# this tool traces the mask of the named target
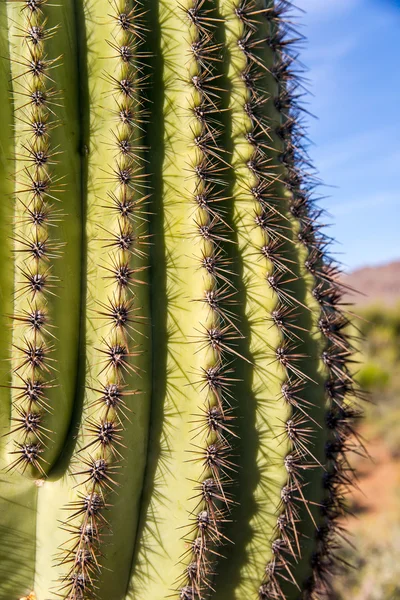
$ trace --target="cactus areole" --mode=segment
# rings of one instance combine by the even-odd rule
[[[352,447],[352,424],[358,416],[349,365],[352,352],[337,265],[328,254],[329,241],[322,229],[315,201],[316,178],[307,154],[301,66],[296,57],[303,38],[293,30],[293,8],[284,0],[5,0],[0,3],[0,236],[0,424],[0,600],[161,600],[172,598],[183,600],[291,600],[325,598],[338,564],[338,544],[345,512],[344,493],[352,481],[346,454]]]

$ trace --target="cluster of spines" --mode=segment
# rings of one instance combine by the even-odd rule
[[[227,357],[239,356],[234,348],[235,340],[240,337],[232,307],[235,290],[232,280],[232,268],[226,245],[230,228],[226,221],[226,185],[224,174],[230,168],[221,148],[221,103],[223,91],[222,77],[217,68],[221,61],[222,46],[216,42],[216,30],[220,21],[210,2],[208,6],[205,0],[194,0],[192,5],[185,11],[191,34],[190,61],[192,67],[189,84],[192,88],[193,140],[196,157],[192,172],[195,178],[194,205],[195,238],[201,250],[199,259],[205,285],[203,297],[195,299],[207,306],[207,323],[201,324],[199,346],[207,351],[209,362],[202,370],[200,384],[202,390],[206,390],[205,404],[194,420],[194,442],[196,461],[201,461],[204,467],[202,477],[195,489],[195,496],[198,500],[195,511],[191,516],[190,530],[185,537],[188,549],[183,558],[186,565],[179,583],[179,596],[181,600],[200,600],[211,593],[215,561],[221,554],[220,546],[228,541],[223,532],[223,524],[228,520],[231,498],[227,490],[235,470],[232,455],[231,442],[235,436],[229,390],[234,376]]]
[[[48,375],[54,370],[54,360],[51,356],[55,341],[47,299],[57,278],[52,274],[53,260],[60,256],[61,244],[50,238],[51,226],[56,226],[57,212],[54,207],[58,192],[62,191],[62,184],[51,174],[59,151],[51,146],[51,132],[58,124],[51,106],[57,93],[53,86],[51,71],[58,63],[58,59],[50,59],[46,53],[46,41],[55,33],[56,29],[47,27],[47,20],[44,14],[46,0],[21,0],[22,24],[15,35],[22,38],[25,51],[16,61],[18,74],[13,77],[13,91],[15,96],[23,99],[18,104],[16,114],[17,124],[22,128],[21,135],[24,139],[15,158],[18,165],[16,175],[16,216],[14,234],[14,248],[19,278],[16,283],[15,300],[21,307],[12,317],[18,331],[22,328],[21,341],[13,345],[18,356],[14,372],[17,380],[12,386],[16,396],[13,405],[15,413],[9,435],[15,436],[15,449],[10,452],[15,457],[9,469],[19,468],[24,472],[29,468],[45,477],[44,459],[42,455],[50,440],[50,432],[45,426],[45,413],[56,408],[49,405],[47,390],[54,385]]]
[[[259,251],[272,267],[267,274],[267,282],[278,297],[277,305],[269,318],[281,333],[281,345],[274,350],[275,358],[286,369],[286,379],[282,385],[282,397],[292,412],[284,427],[283,433],[293,447],[283,461],[289,478],[281,491],[281,511],[277,519],[276,536],[272,543],[272,558],[265,569],[265,580],[259,588],[260,600],[284,599],[284,587],[291,583],[300,590],[303,582],[296,581],[291,564],[296,563],[301,556],[301,537],[297,525],[301,518],[300,506],[305,509],[316,528],[317,537],[320,530],[304,492],[304,477],[306,470],[323,466],[312,451],[315,423],[309,414],[311,406],[305,395],[305,388],[312,383],[303,371],[301,363],[306,357],[296,351],[302,340],[302,329],[297,323],[299,314],[305,307],[294,296],[291,286],[297,280],[295,261],[291,260],[287,252],[291,237],[291,217],[299,221],[298,243],[306,246],[308,257],[304,266],[317,278],[316,263],[323,273],[336,274],[336,268],[327,263],[324,251],[326,243],[317,222],[319,216],[304,185],[306,172],[310,172],[310,164],[303,142],[305,134],[300,117],[299,82],[295,66],[296,58],[291,49],[302,39],[294,31],[288,15],[290,5],[285,1],[278,1],[265,8],[259,7],[254,0],[242,0],[235,11],[243,26],[243,34],[238,44],[246,58],[246,66],[241,75],[248,91],[248,99],[243,109],[253,124],[246,137],[255,150],[247,166],[255,177],[256,183],[250,191],[259,205],[255,220],[265,235],[265,243]],[[282,184],[282,176],[271,169],[264,149],[272,150],[285,168],[284,182],[289,192],[289,215],[282,214],[273,191],[275,183]],[[273,98],[259,90],[259,84],[266,72],[276,80],[277,92]],[[281,114],[281,121],[274,122],[263,115],[263,106],[272,101],[275,109]],[[268,49],[274,57],[272,64],[263,62],[263,50]],[[262,37],[257,34],[259,25],[263,20],[267,34]],[[331,534],[325,547],[331,548]],[[273,149],[273,139],[280,140]]]
[[[326,425],[329,433],[325,448],[324,468],[321,474],[325,496],[319,509],[315,531],[315,549],[310,558],[312,574],[305,582],[301,582],[302,597],[312,599],[331,596],[331,579],[341,561],[339,549],[343,534],[341,522],[346,512],[345,494],[354,482],[354,474],[347,457],[348,452],[355,448],[354,424],[361,414],[351,399],[363,396],[355,387],[350,368],[351,358],[354,351],[348,332],[349,321],[342,307],[343,287],[340,282],[340,267],[328,253],[330,240],[322,230],[321,216],[322,212],[315,204],[315,190],[318,184],[306,148],[307,138],[302,116],[304,111],[301,100],[305,90],[301,75],[302,68],[297,61],[297,44],[302,39],[293,28],[292,5],[288,0],[276,0],[273,6],[262,11],[269,24],[269,33],[265,41],[274,56],[274,62],[270,71],[277,83],[277,93],[273,99],[274,105],[282,117],[276,132],[281,140],[283,149],[279,157],[285,169],[284,183],[290,198],[289,210],[298,225],[297,233],[298,243],[305,248],[304,272],[312,276],[314,283],[312,293],[320,308],[320,312],[314,319],[316,328],[325,342],[321,358],[328,374],[325,384],[327,399]],[[268,567],[268,582],[260,588],[260,598],[283,598],[274,567],[275,558]],[[273,554],[278,558],[277,567],[284,580],[290,576],[285,559],[281,560],[281,548]],[[289,467],[288,473],[294,473],[318,464],[312,455],[307,455],[310,463]],[[290,541],[281,536],[283,554],[292,554]],[[301,446],[295,450],[299,458],[304,452]],[[303,426],[304,444],[308,440]],[[301,423],[304,414],[298,415]]]
[[[70,534],[70,538],[61,549],[60,564],[69,566],[62,578],[58,595],[69,600],[87,599],[96,596],[96,583],[101,567],[101,544],[104,528],[109,528],[105,513],[110,505],[108,497],[117,485],[115,479],[122,457],[125,422],[131,409],[126,401],[138,391],[126,389],[125,379],[131,373],[138,372],[131,360],[140,353],[134,341],[135,323],[141,318],[136,314],[135,297],[133,286],[141,281],[137,273],[143,269],[134,265],[146,255],[142,248],[147,241],[143,229],[147,219],[144,210],[146,198],[143,193],[144,183],[142,167],[141,124],[143,120],[143,60],[145,55],[139,51],[143,41],[142,6],[135,0],[109,0],[115,31],[109,44],[116,63],[112,73],[107,76],[113,98],[116,126],[108,145],[113,162],[108,165],[107,180],[109,186],[102,210],[109,214],[109,227],[102,241],[105,259],[99,267],[104,270],[104,279],[108,282],[109,295],[107,301],[96,306],[96,316],[108,333],[98,341],[99,360],[98,387],[88,389],[97,396],[87,408],[90,414],[82,423],[84,442],[79,452],[81,466],[74,474],[78,479],[78,499],[66,507],[69,514],[63,526]]]

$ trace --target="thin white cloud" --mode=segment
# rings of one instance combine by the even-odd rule
[[[389,192],[383,192],[368,196],[363,195],[361,198],[353,198],[347,201],[344,199],[342,203],[336,203],[328,206],[329,213],[334,217],[338,217],[347,216],[359,211],[367,208],[397,205],[399,204],[400,194],[398,191],[393,191]],[[345,198],[345,192],[343,192],[343,197]]]
[[[350,136],[344,137],[335,142],[320,146],[317,150],[313,149],[313,153],[318,163],[318,167],[322,172],[331,171],[348,166],[354,169],[354,163],[363,157],[375,160],[380,159],[377,155],[377,149],[381,148],[381,157],[386,161],[391,159],[395,148],[388,145],[387,140],[391,139],[394,130],[389,126],[363,131]]]
[[[335,43],[322,46],[314,46],[311,48],[306,48],[302,53],[302,61],[305,62],[308,67],[313,67],[322,63],[326,68],[326,63],[342,59],[355,49],[358,45],[360,36],[353,35],[344,39],[340,39]]]
[[[294,4],[299,8],[307,12],[310,17],[316,16],[319,18],[331,18],[332,15],[349,11],[362,2],[364,0],[295,0]]]

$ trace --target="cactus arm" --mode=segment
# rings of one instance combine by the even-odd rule
[[[1,436],[7,433],[10,423],[10,374],[9,349],[11,345],[12,331],[9,325],[9,316],[12,312],[13,276],[12,269],[3,268],[9,262],[12,249],[12,236],[10,230],[12,226],[13,208],[13,190],[14,162],[11,158],[14,143],[13,128],[13,111],[12,100],[10,96],[10,65],[9,60],[7,6],[3,3],[0,7],[0,26],[1,30],[0,41],[0,71],[1,83],[0,87],[2,112],[2,123],[0,133],[0,165],[1,169],[0,192],[3,200],[0,204],[0,230],[2,242],[0,246],[0,259],[2,266],[2,275],[0,279],[0,383]],[[0,437],[0,443],[2,466],[4,466],[6,438]]]
[[[10,432],[10,466],[29,470],[35,478],[48,472],[62,451],[69,427],[75,394],[78,359],[80,286],[81,282],[81,236],[80,157],[76,94],[74,49],[68,44],[74,29],[69,3],[60,7],[49,6],[45,3],[23,7],[17,2],[8,2],[10,39],[10,51],[16,131],[15,168],[16,177],[14,226],[15,292],[13,313],[13,375],[12,380],[13,420]],[[42,395],[39,402],[28,391],[32,386],[39,388]],[[62,94],[70,85],[72,93],[62,100]],[[63,285],[56,291],[56,284],[61,281]]]
[[[0,532],[0,598],[18,598],[24,593],[28,594],[32,590],[34,573],[36,521],[35,517],[37,488],[32,480],[17,480],[5,471],[7,463],[6,446],[7,439],[4,435],[10,427],[10,394],[10,372],[9,349],[11,345],[12,332],[9,316],[12,312],[13,286],[13,269],[8,267],[12,250],[12,238],[14,175],[13,149],[14,145],[13,124],[13,109],[10,91],[9,37],[7,32],[8,24],[6,2],[1,2],[0,7],[0,95],[1,117],[0,140],[0,193],[2,200],[0,204],[0,261],[1,267],[0,290],[0,513],[1,517]]]
[[[12,304],[13,282],[12,270],[4,267],[9,261],[12,248],[12,237],[9,232],[12,225],[13,207],[13,185],[14,161],[10,159],[14,142],[13,127],[12,101],[10,97],[10,74],[7,22],[7,6],[3,3],[0,8],[0,26],[1,30],[0,43],[0,71],[1,83],[0,90],[1,96],[2,116],[0,144],[0,159],[1,177],[0,182],[1,188],[0,192],[3,199],[0,205],[0,233],[2,241],[0,248],[0,261],[2,266],[2,276],[0,280],[0,377],[1,420],[2,428],[10,422],[9,405],[10,389],[6,387],[10,385],[10,374],[8,349],[10,346],[12,333],[7,316],[12,313]],[[1,443],[2,449],[4,445],[4,438]]]

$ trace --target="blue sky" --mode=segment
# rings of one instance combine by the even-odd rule
[[[383,263],[400,257],[400,0],[297,0],[296,5],[307,12],[300,18],[302,33],[307,36],[308,42],[301,55],[302,60],[308,67],[309,88],[313,95],[309,97],[309,109],[318,118],[309,120],[309,133],[313,144],[310,148],[310,154],[326,187],[320,189],[321,193],[330,197],[320,203],[329,213],[332,224],[329,231],[338,241],[334,248],[346,269]]]

